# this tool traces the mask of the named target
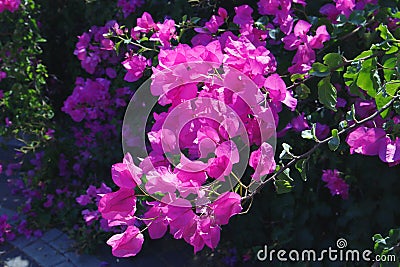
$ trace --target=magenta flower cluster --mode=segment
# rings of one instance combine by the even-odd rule
[[[350,154],[355,153],[370,156],[379,156],[380,160],[386,163],[390,166],[397,166],[400,162],[400,141],[399,137],[393,137],[392,131],[394,130],[393,127],[388,127],[384,130],[384,125],[391,121],[397,126],[400,122],[400,116],[395,114],[392,110],[384,119],[380,116],[378,116],[371,121],[366,123],[349,133],[346,139],[347,144],[350,146]],[[376,110],[376,105],[374,101],[368,100],[356,99],[354,104],[356,115],[360,118],[364,118],[373,114]]]
[[[240,121],[245,121],[245,130],[249,137],[249,143],[257,147],[251,152],[248,164],[254,171],[251,177],[256,181],[275,170],[272,148],[260,138],[261,132],[255,125],[264,118],[246,107],[241,98],[235,97],[228,89],[215,84],[202,84],[190,83],[190,70],[182,76],[183,85],[171,89],[166,85],[171,84],[176,77],[162,76],[163,72],[183,64],[201,60],[220,66],[230,66],[244,74],[267,94],[267,99],[276,127],[283,104],[290,110],[294,111],[298,102],[277,72],[277,62],[274,56],[266,47],[267,42],[273,43],[268,31],[277,27],[286,35],[280,40],[286,50],[296,51],[289,72],[293,74],[307,74],[316,59],[316,50],[323,48],[325,43],[330,40],[330,35],[323,24],[312,31],[312,25],[308,21],[294,19],[291,7],[295,4],[305,5],[305,1],[259,1],[259,14],[275,16],[273,20],[265,29],[258,28],[252,16],[254,10],[248,5],[236,6],[233,21],[238,26],[239,36],[232,31],[219,29],[230,22],[227,11],[222,8],[200,27],[195,28],[196,35],[191,40],[192,46],[185,44],[172,45],[172,40],[179,40],[174,20],[167,19],[162,23],[154,21],[151,15],[145,12],[130,33],[132,39],[138,41],[145,37],[158,48],[158,65],[152,68],[154,80],[150,93],[159,97],[158,104],[165,107],[165,112],[154,114],[154,123],[148,133],[150,155],[137,165],[128,153],[123,162],[113,166],[112,177],[119,190],[105,194],[99,203],[99,211],[110,227],[125,225],[123,233],[115,235],[107,242],[112,248],[114,256],[136,256],[145,240],[139,226],[144,223],[147,227],[151,238],[161,238],[168,231],[177,239],[183,239],[194,247],[195,253],[205,246],[215,248],[219,240],[220,226],[228,223],[230,217],[241,212],[240,196],[232,192],[223,193],[213,202],[200,205],[193,209],[190,202],[175,198],[176,189],[180,195],[198,194],[201,186],[209,179],[224,180],[238,161],[235,144],[229,140],[227,132],[240,123],[234,118],[224,118],[223,126],[206,119],[192,122],[189,127],[183,127],[180,136],[161,127],[177,107],[194,98],[205,97],[223,102],[237,113]],[[392,166],[399,163],[399,139],[392,140],[382,128],[371,127],[367,124],[350,133],[346,141],[351,147],[350,152],[368,155],[377,155]],[[188,151],[186,160],[194,160],[211,151],[215,151],[213,157],[209,158],[205,169],[193,173],[171,166],[164,153],[164,145],[172,150],[175,144]],[[134,48],[128,52],[122,64],[126,71],[124,80],[131,82],[139,80],[146,69],[150,69],[151,62]],[[349,186],[340,176],[338,170],[324,170],[322,178],[332,195],[339,195],[344,199],[349,198]],[[163,194],[162,201],[147,202],[147,211],[141,214],[137,211],[136,186],[143,186],[149,194]],[[283,136],[289,129],[299,132],[312,128],[302,112],[292,120],[277,136]],[[360,1],[351,6],[350,1],[335,1],[340,14],[349,15],[348,10],[353,11],[373,2]],[[329,136],[330,129],[328,125],[317,122],[315,128],[317,137],[321,140]],[[183,109],[178,120],[192,116],[188,107]],[[344,107],[349,103],[338,97],[337,107]],[[211,103],[203,102],[196,111],[208,108]],[[197,161],[191,168],[200,168],[206,165]],[[365,111],[365,105],[356,109],[359,116]],[[382,127],[378,117],[374,122],[375,126]],[[257,92],[246,92],[247,95],[258,97]],[[235,87],[235,80],[230,76],[231,86]],[[356,100],[354,104],[360,106],[360,100]],[[234,155],[229,159],[226,154]]]
[[[335,5],[330,3],[321,7],[320,12],[321,14],[326,15],[328,19],[334,23],[337,23],[337,18],[339,15],[343,15],[347,18],[349,18],[350,14],[355,10],[363,10],[367,4],[377,5],[378,1],[379,0],[334,0]]]
[[[378,155],[381,160],[389,164],[389,166],[394,166],[400,164],[400,140],[397,136],[394,140],[388,136],[384,130],[380,128],[359,127],[350,133],[347,138],[346,141],[350,147],[350,154],[356,153],[364,155],[373,156]],[[399,119],[397,119],[397,123],[399,123]]]
[[[19,0],[0,0],[0,13],[4,12],[6,10],[13,12],[17,11],[21,3],[21,1]]]
[[[175,199],[168,195],[163,198],[163,202],[152,202],[148,203],[149,209],[140,218],[135,215],[137,211],[136,204],[135,189],[136,185],[141,183],[142,170],[134,165],[131,155],[127,154],[124,159],[123,163],[115,164],[112,169],[112,176],[113,180],[120,188],[118,191],[105,194],[101,199],[99,203],[99,210],[104,218],[108,220],[108,226],[114,226],[125,225],[126,229],[123,233],[112,236],[107,242],[112,248],[113,255],[120,257],[124,257],[135,256],[141,249],[144,239],[143,235],[137,226],[137,221],[143,221],[147,225],[150,237],[154,239],[163,237],[169,228],[171,234],[177,239],[183,239],[194,247],[195,252],[199,251],[206,245],[211,248],[215,248],[219,242],[220,236],[220,225],[228,224],[229,218],[241,211],[241,197],[237,194],[232,192],[228,192],[221,195],[211,204],[207,204],[197,207],[197,211],[193,211],[190,202],[183,199]],[[174,174],[169,173],[170,177]]]
[[[319,49],[323,48],[323,43],[330,40],[330,36],[326,29],[326,25],[319,26],[316,30],[316,35],[314,36],[307,35],[312,25],[304,20],[299,20],[296,24],[292,33],[283,38],[282,40],[285,45],[284,48],[288,50],[297,50],[292,62],[294,64],[287,70],[291,73],[301,73],[299,74],[307,73],[311,69],[311,65],[315,62],[315,54],[314,49]]]
[[[96,76],[100,76],[106,74],[107,78],[113,79],[116,77],[116,73],[112,65],[116,65],[120,62],[120,58],[112,50],[112,45],[104,35],[112,31],[118,33],[122,33],[116,21],[110,21],[105,24],[107,25],[101,27],[97,26],[92,26],[90,30],[78,37],[78,42],[74,51],[74,53],[81,62],[81,66],[87,72]],[[102,64],[107,66],[101,66]]]
[[[290,34],[292,30],[294,21],[292,6],[294,3],[303,5],[304,7],[306,4],[306,0],[260,0],[258,3],[259,13],[262,15],[273,15],[274,17],[273,22],[279,26],[282,32],[286,34]]]
[[[38,152],[30,161],[32,167],[24,181],[15,181],[14,187],[28,196],[28,201],[23,208],[24,214],[36,215],[31,205],[34,200],[41,199],[40,207],[53,213],[64,209],[64,198],[71,198],[83,209],[81,214],[86,225],[114,234],[106,243],[112,247],[113,256],[122,257],[135,256],[141,249],[144,241],[143,228],[147,229],[151,239],[161,238],[168,232],[176,239],[182,239],[193,247],[195,253],[206,247],[216,249],[220,239],[221,226],[228,224],[231,217],[242,212],[241,197],[238,193],[230,191],[217,194],[213,198],[202,188],[211,182],[226,182],[234,167],[240,160],[238,147],[232,139],[244,136],[248,137],[249,157],[246,161],[252,183],[257,183],[277,169],[273,146],[265,140],[273,137],[283,111],[292,111],[288,121],[277,135],[279,139],[290,131],[299,132],[312,129],[311,120],[303,111],[295,113],[298,103],[294,92],[287,87],[281,75],[277,73],[279,59],[271,51],[278,47],[288,55],[294,55],[286,74],[303,74],[306,79],[318,52],[331,38],[325,25],[316,26],[295,16],[294,7],[306,7],[306,0],[260,0],[257,4],[259,14],[269,16],[269,22],[263,25],[254,17],[255,11],[248,4],[235,7],[231,18],[226,9],[220,8],[208,19],[189,27],[193,34],[189,44],[181,43],[181,33],[188,21],[178,22],[168,18],[156,22],[150,13],[144,12],[136,21],[136,25],[130,29],[121,26],[113,20],[100,27],[96,26],[79,36],[74,52],[86,74],[77,78],[72,92],[61,109],[77,124],[72,129],[76,154],[71,157],[65,153],[57,159],[59,175],[70,182],[68,186],[43,194],[46,184],[40,183],[38,188],[28,190],[33,178],[45,164],[44,153]],[[118,190],[114,191],[104,183],[89,186],[84,194],[78,196],[72,192],[83,183],[72,177],[92,179],[93,160],[103,154],[97,150],[101,143],[116,143],[122,123],[122,115],[135,88],[135,83],[149,76],[153,78],[149,94],[157,98],[157,109],[151,115],[151,122],[146,127],[147,157],[138,159],[134,154],[126,153],[122,162],[114,164],[111,169],[111,177]],[[389,119],[398,125],[400,117],[391,112],[387,119],[377,116],[373,121],[355,129],[345,138],[352,154],[375,155],[392,167],[400,163],[400,139],[393,137],[384,125]],[[377,0],[334,0],[333,4],[324,5],[319,11],[335,24],[339,15],[349,16],[355,10],[361,10],[368,4],[376,4]],[[322,179],[332,196],[338,195],[344,199],[349,198],[349,186],[336,169],[323,171]],[[357,99],[348,102],[338,96],[336,108],[345,107],[354,103],[357,117],[365,117],[377,110],[373,101]],[[192,68],[198,61],[207,62],[214,72],[205,74],[222,79],[223,84],[193,79],[201,76],[202,67]],[[118,5],[126,18],[144,4],[144,0],[119,0]],[[0,242],[14,237],[7,216],[0,218]],[[314,128],[317,139],[323,140],[330,135],[330,126],[317,121]],[[16,230],[28,236],[40,236],[40,231],[30,231],[28,222],[23,220]],[[12,12],[17,9],[20,1],[0,1],[0,12],[6,9]],[[129,145],[136,146],[136,136],[129,136],[130,128],[124,128],[122,132]],[[18,163],[8,165],[5,172],[9,176],[22,166]],[[189,122],[178,130],[167,126],[171,122]],[[158,200],[143,202],[142,190]],[[170,154],[178,150],[185,151],[172,163]],[[199,113],[215,116],[211,118],[192,119]],[[54,130],[49,129],[46,134],[50,140],[56,137]],[[0,72],[0,80],[6,77],[6,72]],[[279,39],[272,32],[279,32]],[[0,101],[4,94],[0,89]],[[13,124],[7,118],[6,125]]]

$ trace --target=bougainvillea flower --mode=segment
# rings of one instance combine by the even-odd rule
[[[383,142],[381,142],[379,150],[379,156],[382,161],[388,163],[393,166],[396,165],[400,163],[400,138],[397,137],[394,141],[390,137],[386,136]]]
[[[274,73],[266,78],[264,85],[267,90],[272,101],[283,101],[286,97],[286,92],[287,92],[285,83],[279,75]]]
[[[211,208],[214,212],[215,223],[219,225],[223,225],[228,224],[230,217],[240,213],[242,209],[241,204],[241,199],[240,195],[237,194],[232,192],[226,192],[218,197],[210,206]]]
[[[358,127],[357,129],[353,131],[347,136],[346,141],[350,148],[350,154],[356,153],[373,156],[378,155],[381,142],[385,142],[386,133],[383,129],[377,128]]]
[[[7,10],[13,13],[14,12],[18,9],[21,2],[20,0],[3,0],[1,1],[0,2],[0,13],[1,13],[5,10]]]
[[[322,180],[327,183],[326,186],[330,191],[332,196],[336,195],[340,195],[343,199],[348,199],[349,193],[349,186],[341,177],[340,179],[340,174],[338,170],[334,169],[336,170],[323,170]]]
[[[284,44],[284,48],[288,50],[297,50],[292,62],[294,65],[289,68],[290,73],[305,73],[311,68],[311,64],[315,62],[315,53],[313,49],[320,49],[323,47],[323,43],[330,40],[330,36],[326,29],[325,25],[320,26],[317,28],[315,36],[308,35],[312,25],[304,20],[299,20],[296,24],[292,33],[281,39]]]
[[[151,15],[147,12],[142,13],[142,17],[137,18],[137,26],[133,29],[136,31],[147,33],[152,30],[155,29],[156,29],[156,24],[153,19]]]
[[[248,24],[252,24],[254,21],[252,17],[252,14],[253,10],[250,6],[246,5],[241,5],[243,6],[235,7],[234,9],[236,14],[233,19],[233,22],[241,26],[247,25]]]
[[[127,71],[127,72],[124,78],[125,81],[132,82],[136,81],[140,78],[142,77],[144,71],[149,64],[147,59],[144,56],[136,54],[130,54],[132,55],[127,54],[126,59],[126,60],[122,62],[122,64]]]
[[[136,226],[128,226],[124,233],[113,235],[106,243],[112,247],[112,254],[117,257],[128,257],[135,256],[141,250],[144,239],[143,235],[140,231]]]
[[[168,206],[162,203],[156,202],[147,203],[151,206],[148,211],[144,214],[143,219],[144,217],[144,221],[148,227],[148,231],[151,239],[156,239],[160,238],[164,236],[167,230],[168,226],[168,220],[166,216],[168,212]]]
[[[257,181],[261,181],[260,180],[261,177],[270,173],[274,171],[276,167],[276,164],[274,158],[274,153],[273,149],[271,145],[267,143],[263,143],[257,150],[252,152],[250,156],[249,163],[249,164],[255,171],[255,172],[252,177]]]
[[[99,202],[98,209],[101,213],[103,218],[110,220],[117,220],[122,219],[129,216],[133,216],[136,210],[136,198],[134,194],[134,190],[131,189],[122,188],[115,192],[108,193],[103,196]]]
[[[127,153],[124,158],[123,163],[118,163],[113,165],[112,168],[111,172],[112,174],[112,178],[115,184],[119,186],[121,188],[125,188],[132,189],[137,186],[135,185],[140,185],[141,183],[142,170],[134,164],[133,160],[130,154],[128,153]]]

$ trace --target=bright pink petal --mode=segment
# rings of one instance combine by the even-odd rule
[[[223,225],[228,224],[229,220],[229,218],[241,212],[242,211],[241,202],[241,196],[233,192],[227,192],[219,196],[220,197],[211,204],[211,207],[214,211],[215,222],[219,225]]]
[[[309,23],[303,20],[299,20],[296,24],[294,28],[294,32],[295,36],[301,37],[302,36],[306,35],[310,29],[312,25]]]
[[[106,243],[112,247],[112,254],[117,257],[129,257],[137,255],[141,249],[144,241],[143,235],[137,227],[133,226],[128,226],[125,232],[120,234],[117,234],[111,237]]]
[[[134,190],[132,189],[121,188],[121,189],[115,192],[105,194],[99,201],[98,209],[101,213],[104,218],[110,220],[120,219],[131,216],[135,213],[136,209],[136,198],[134,194]]]

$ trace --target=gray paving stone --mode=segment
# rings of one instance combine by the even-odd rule
[[[49,231],[45,232],[41,239],[46,242],[49,243],[54,240],[58,238],[64,233],[57,229],[50,229]]]
[[[58,264],[53,267],[76,267],[76,265],[75,265],[71,262],[65,261],[63,262]]]
[[[93,256],[87,255],[80,255],[74,252],[69,252],[65,254],[66,258],[75,265],[81,267],[79,266],[92,267],[99,267],[101,263],[102,262]]]
[[[0,259],[2,259],[2,255],[4,255],[9,252],[13,250],[14,248],[11,244],[7,243],[3,243],[5,244],[1,244],[0,247]]]
[[[11,244],[20,249],[23,249],[38,240],[35,237],[27,238],[23,236],[20,237],[19,237],[14,240],[10,241]]]
[[[64,254],[64,253],[68,252],[73,251],[73,246],[75,243],[75,241],[71,240],[67,235],[63,234],[56,239],[50,242],[49,241],[49,245],[56,249],[58,251]]]
[[[65,261],[65,257],[61,254],[55,250],[43,241],[39,239],[35,242],[29,246],[25,247],[23,251],[29,256],[31,257],[42,266],[47,267],[53,266],[62,262]]]

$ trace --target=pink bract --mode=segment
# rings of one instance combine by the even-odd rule
[[[128,257],[135,256],[141,250],[144,239],[143,235],[140,231],[136,226],[128,226],[124,233],[113,235],[106,243],[112,247],[112,254],[117,257]]]

